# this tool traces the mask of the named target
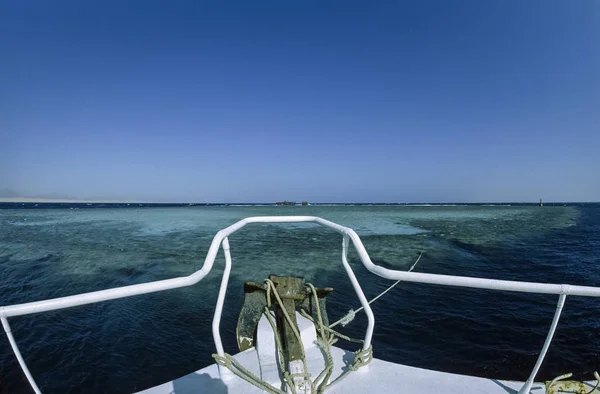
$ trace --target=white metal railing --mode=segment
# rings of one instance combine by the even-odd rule
[[[218,232],[213,239],[202,268],[188,276],[92,292],[47,300],[0,307],[0,319],[15,355],[26,377],[36,393],[41,393],[26,364],[13,337],[8,320],[11,317],[62,309],[99,302],[194,285],[203,279],[211,271],[220,246],[222,245],[225,257],[225,268],[220,287],[212,325],[213,336],[218,355],[224,356],[224,351],[220,335],[220,321],[232,263],[228,236],[250,223],[276,223],[313,222],[334,229],[343,235],[342,250],[342,263],[368,318],[368,324],[364,339],[363,349],[370,347],[374,326],[374,317],[369,304],[347,260],[349,241],[352,241],[362,263],[370,272],[387,279],[421,283],[495,290],[560,295],[550,329],[537,361],[528,379],[518,394],[529,393],[533,382],[552,340],[567,295],[600,297],[600,288],[593,287],[499,280],[398,271],[388,269],[375,265],[371,260],[359,237],[354,230],[318,217],[308,216],[272,216],[270,217],[248,217]]]

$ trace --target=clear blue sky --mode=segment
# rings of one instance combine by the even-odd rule
[[[47,195],[54,193],[79,198],[112,198],[162,201],[251,202],[280,200],[404,202],[475,201],[600,201],[600,2],[593,0],[565,1],[408,1],[404,2],[298,1],[49,2],[8,0],[0,5],[0,189],[11,189],[22,195]]]

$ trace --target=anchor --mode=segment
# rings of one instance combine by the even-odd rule
[[[279,305],[272,291],[270,295],[275,312],[277,329],[281,339],[283,355],[287,363],[297,360],[301,360],[304,356],[304,348],[293,333],[291,325],[284,317],[282,307],[286,310],[297,330],[295,310],[302,309],[317,321],[318,317],[314,297],[310,297],[310,289],[306,287],[304,278],[298,277],[281,277],[270,274],[269,278],[273,283],[283,305]],[[236,331],[237,341],[239,349],[243,351],[255,346],[256,342],[256,334],[259,321],[268,306],[267,297],[267,284],[246,281],[244,285],[244,302],[238,320]],[[316,288],[318,303],[324,325],[328,326],[329,322],[326,311],[326,296],[333,291],[333,288]]]

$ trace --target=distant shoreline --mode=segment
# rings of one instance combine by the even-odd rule
[[[0,203],[88,203],[92,204],[113,203],[121,204],[128,203],[148,203],[148,202],[129,200],[105,200],[65,199],[42,198],[28,197],[0,197]]]

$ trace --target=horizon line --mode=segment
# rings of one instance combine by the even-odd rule
[[[257,202],[248,201],[244,202],[225,202],[221,201],[205,202],[181,201],[157,202],[159,201],[137,200],[99,199],[75,199],[71,198],[59,199],[26,197],[8,198],[0,197],[0,203],[24,203],[50,204],[54,203],[71,204],[143,204],[166,205],[262,205],[264,206],[275,205],[280,201],[266,202],[263,201]],[[365,205],[369,204],[376,205],[440,205],[481,204],[533,204],[538,205],[540,201],[531,201],[454,201],[432,202],[425,201],[403,202],[362,202],[352,201],[342,202],[330,201],[308,202],[309,205],[340,205],[344,204]],[[544,204],[561,204],[584,203],[600,203],[600,201],[543,201]],[[302,206],[301,202],[289,201],[296,203],[287,206]]]

